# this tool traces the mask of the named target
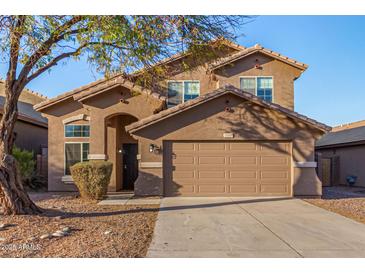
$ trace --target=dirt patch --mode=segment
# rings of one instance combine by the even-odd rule
[[[60,197],[55,198],[48,195],[45,200],[38,197],[36,204],[45,209],[43,215],[31,216],[0,216],[0,224],[8,224],[6,228],[0,230],[0,257],[127,257],[144,257],[151,241],[159,206],[152,205],[130,206],[100,206],[93,202],[83,200],[74,196]],[[40,239],[41,235],[51,234],[63,229],[67,231],[67,227],[69,231],[66,236]]]
[[[333,187],[329,188],[324,188],[323,193],[322,199],[303,199],[312,204],[325,209],[339,214],[365,224],[365,197],[362,195],[360,196],[357,188]]]

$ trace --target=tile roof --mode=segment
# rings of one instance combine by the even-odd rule
[[[59,102],[72,98],[75,100],[82,100],[90,97],[95,94],[98,94],[99,92],[114,86],[121,85],[139,92],[143,92],[150,95],[162,100],[165,100],[165,98],[159,94],[148,89],[142,87],[126,79],[122,74],[118,74],[109,78],[104,78],[80,87],[45,101],[38,104],[34,106],[34,110],[40,111],[43,109],[58,103]]]
[[[116,85],[122,85],[140,92],[144,92],[162,100],[166,99],[157,92],[155,92],[137,85],[131,81],[127,80],[126,74],[117,74],[109,78],[104,78],[80,87],[40,103],[34,106],[34,109],[40,111],[59,102],[72,98],[76,100],[83,100],[94,94],[98,94],[104,90],[107,90]],[[209,65],[209,69],[213,70],[240,59],[259,51],[265,54],[294,66],[304,71],[308,66],[293,59],[291,59],[273,51],[264,48],[258,44],[253,47],[247,48],[244,47],[225,39],[219,39],[212,41],[215,42],[219,41],[228,46],[239,51],[227,57],[221,58]],[[157,65],[162,64],[177,60],[187,55],[189,53],[179,53],[154,64]],[[128,76],[134,76],[142,71],[138,71]]]
[[[365,126],[359,126],[361,127],[357,127],[343,130],[340,131],[330,132],[326,134],[320,139],[316,142],[316,147],[319,148],[319,147],[336,146],[344,144],[344,145],[353,143],[364,142],[365,140]]]
[[[45,117],[42,116],[40,112],[38,112],[33,109],[33,105],[28,103],[18,101],[18,119],[46,127],[47,127],[48,121]],[[0,110],[1,114],[3,112],[3,108],[5,101],[5,97],[1,96],[0,97]]]
[[[365,126],[365,120],[360,120],[362,121],[350,122],[352,123],[343,124],[333,127],[332,132],[344,130],[348,129],[353,128],[364,126]]]
[[[227,57],[221,58],[214,62],[209,65],[209,70],[214,70],[224,66],[228,64],[241,59],[256,52],[260,52],[271,57],[296,67],[304,71],[305,70],[307,69],[308,65],[302,63],[295,60],[282,55],[281,54],[265,48],[258,44],[257,44],[252,47],[249,47]]]
[[[121,73],[113,76],[109,78],[104,78],[93,82],[70,91],[64,93],[40,103],[34,106],[36,110],[40,111],[43,109],[68,99],[79,93],[83,92],[84,96],[89,91],[92,93],[97,91],[90,89],[96,89],[98,90],[108,88],[107,87],[116,83],[112,81],[121,81],[120,77],[124,79],[124,81],[128,81],[124,75]],[[228,46],[237,50],[241,50],[245,49],[245,47],[223,38],[218,38],[211,43],[220,42]],[[189,53],[184,52],[176,54],[157,63],[155,65],[165,64],[182,58]],[[164,100],[165,98],[159,95],[159,94],[143,88],[131,82],[124,84],[131,86],[138,91],[143,91],[153,95],[153,96]],[[139,74],[142,70],[139,70],[129,76],[135,76]],[[82,98],[82,96],[79,97]]]
[[[221,43],[221,44],[229,47],[236,50],[237,51],[241,51],[246,49],[245,47],[224,38],[218,38],[216,39],[211,41],[211,44],[214,45],[214,43]],[[151,66],[154,67],[160,65],[164,65],[188,56],[191,53],[187,52],[180,52],[176,54],[175,54],[156,63]],[[145,69],[146,68],[142,68],[142,69],[132,73],[131,76],[136,76],[142,73]]]
[[[28,103],[33,104],[39,103],[48,99],[47,96],[44,95],[38,92],[31,90],[27,88],[24,88],[19,98],[19,102],[20,101]],[[0,78],[0,96],[5,96],[5,80],[4,80]]]
[[[127,131],[133,132],[167,118],[213,99],[221,96],[228,93],[232,93],[245,99],[260,105],[283,113],[289,117],[299,120],[322,131],[326,132],[332,129],[331,127],[319,122],[286,108],[274,103],[267,102],[252,94],[239,89],[231,85],[226,85],[226,86],[200,96],[192,100],[187,101],[174,107],[164,110],[158,113],[140,120],[127,126],[126,127]]]

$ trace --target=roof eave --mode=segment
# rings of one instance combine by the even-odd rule
[[[327,149],[343,147],[354,146],[361,145],[365,145],[365,140],[359,140],[361,141],[357,141],[345,142],[337,143],[321,145],[315,145],[315,148],[318,149]]]
[[[216,65],[212,64],[212,66],[208,70],[213,71],[223,67],[227,65],[249,56],[258,52],[283,62],[294,67],[298,69],[303,73],[308,67],[308,65],[303,63],[300,63],[296,61],[292,61],[292,59],[285,57],[280,54],[273,53],[263,48],[247,48],[247,53],[240,55],[237,53],[238,56],[236,56],[223,62]]]
[[[278,111],[293,119],[299,120],[304,123],[325,133],[329,132],[331,129],[331,127],[302,115],[298,113],[292,113],[292,111],[281,106],[276,104],[266,102],[259,98],[249,93],[245,92],[230,85],[227,85],[226,87],[215,90],[213,96],[195,102],[194,100],[188,101],[188,104],[186,106],[174,107],[177,109],[170,113],[169,113],[164,116],[160,114],[161,116],[146,122],[147,123],[141,123],[141,121],[138,121],[127,126],[126,125],[126,130],[131,133],[135,132],[139,130],[154,124],[173,116],[181,111],[185,111],[191,108],[202,104],[213,99],[223,95],[227,93],[232,93],[243,98],[267,108]]]
[[[22,113],[18,113],[18,115],[17,119],[22,121],[36,125],[41,127],[48,128],[48,123],[40,121],[28,116],[29,115],[25,115]],[[0,113],[3,114],[3,108],[0,108]]]

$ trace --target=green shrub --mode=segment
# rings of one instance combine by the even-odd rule
[[[13,151],[12,149],[12,154],[15,158],[17,162],[17,163],[23,183],[30,181],[35,171],[35,167],[36,163],[34,159],[34,155],[33,151],[23,150],[19,148],[14,146]]]
[[[93,199],[97,200],[102,199],[107,192],[108,184],[110,183],[110,179],[112,170],[113,163],[106,161],[90,161],[78,163],[74,165],[70,168],[72,177],[79,191],[82,198]]]

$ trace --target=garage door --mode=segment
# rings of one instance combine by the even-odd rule
[[[290,143],[284,142],[231,142],[169,142],[164,145],[165,149],[165,165],[164,170],[165,196],[285,196],[291,196],[291,162]]]

